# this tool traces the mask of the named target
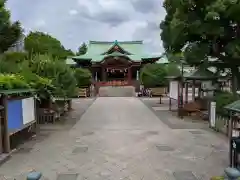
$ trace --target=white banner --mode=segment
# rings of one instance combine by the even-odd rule
[[[177,81],[170,81],[170,84],[169,97],[176,100],[178,99],[178,86],[179,82]]]
[[[24,125],[29,123],[35,120],[35,107],[34,98],[32,97],[24,99],[22,101],[23,120],[23,123]]]

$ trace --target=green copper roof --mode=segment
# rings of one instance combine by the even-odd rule
[[[225,106],[224,108],[230,111],[236,112],[240,112],[240,100],[238,100],[234,102]]]
[[[73,59],[84,61],[82,60],[90,60],[94,62],[99,62],[103,61],[105,57],[113,56],[117,56],[118,57],[123,56],[127,57],[133,61],[141,62],[141,61],[145,59],[149,59],[156,58],[156,59],[160,58],[160,54],[159,56],[155,55],[156,56],[147,55],[143,53],[143,41],[121,41],[123,42],[116,41],[112,42],[102,41],[90,41],[88,45],[88,50],[86,54],[85,55],[77,56],[73,57]],[[118,46],[122,49],[127,53],[124,54],[120,52],[116,52],[116,51],[110,54],[104,54],[107,52],[113,47],[116,45]]]
[[[127,55],[133,54],[129,52],[126,48],[127,47],[124,48],[123,46],[125,45],[121,45],[116,39],[113,44],[111,44],[107,50],[103,53],[101,54],[107,54],[109,50],[115,47],[116,46],[117,46],[122,50],[124,51],[124,54],[129,54]],[[135,42],[140,43],[140,40],[139,42],[137,41]]]
[[[117,41],[112,42],[102,41],[90,41],[88,46],[88,50],[87,54],[93,55],[94,54],[100,55],[101,54],[109,50],[112,46],[117,45],[118,45],[123,49],[126,51],[130,52],[132,54],[138,54],[142,52],[143,52],[143,41],[121,41],[123,42]]]
[[[123,56],[124,57],[128,57],[128,55],[120,53],[121,52],[112,52],[114,53],[107,54],[102,57],[119,57]]]

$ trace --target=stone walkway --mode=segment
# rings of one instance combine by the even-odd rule
[[[58,131],[53,132],[50,136],[43,140],[32,143],[30,151],[15,153],[12,158],[0,167],[0,174],[10,177],[14,177],[18,180],[22,180],[28,171],[34,169],[43,173],[45,179],[54,180],[121,180],[193,180],[197,179],[207,180],[212,176],[221,174],[227,163],[228,155],[227,151],[228,147],[226,141],[216,134],[203,129],[172,129],[159,118],[154,113],[151,109],[144,105],[142,101],[133,97],[101,97],[96,100],[81,118],[73,127],[67,126]],[[75,103],[75,112],[81,107],[80,103]],[[30,142],[24,146],[30,145]]]

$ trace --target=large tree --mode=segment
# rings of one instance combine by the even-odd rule
[[[181,74],[181,73],[180,69],[179,64],[173,62],[169,62],[171,63],[165,65],[165,66],[167,73],[168,76],[180,76]]]
[[[7,10],[5,6],[5,0],[1,0],[0,3],[0,53],[2,53],[8,50],[11,46],[15,44],[17,40],[19,40],[20,37],[22,33],[22,30],[19,22],[18,21],[13,23],[10,20],[10,11]]]
[[[57,97],[70,97],[74,95],[77,83],[76,79],[74,75],[74,72],[70,67],[66,66],[65,62],[57,60],[57,58],[54,58],[48,55],[34,55],[31,60],[28,61],[30,65],[26,65],[29,66],[31,72],[41,77],[46,78],[51,80],[53,85],[55,88],[54,92],[52,94]]]
[[[76,55],[82,55],[86,54],[87,50],[87,46],[84,42],[78,49],[78,51]]]
[[[232,73],[233,91],[235,93],[236,85],[236,79],[234,78],[239,73],[238,68],[240,65],[240,17],[238,13],[240,10],[240,2],[237,0],[200,0],[202,1],[194,0],[185,1],[179,0],[164,0],[164,7],[167,13],[166,17],[160,26],[161,30],[161,37],[166,52],[177,53],[184,51],[184,56],[187,62],[191,64],[198,64],[204,62],[208,62],[210,58],[215,60],[215,66],[227,68],[230,68]]]
[[[70,50],[66,50],[59,40],[58,40],[50,35],[42,32],[30,32],[26,38],[25,39],[25,49],[31,54],[48,54],[54,57],[56,57],[60,59],[66,59],[68,55],[69,56],[72,56],[73,54],[74,53]]]

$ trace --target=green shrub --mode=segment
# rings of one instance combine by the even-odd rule
[[[8,61],[10,62],[5,61],[2,59],[0,59],[0,73],[7,73],[5,74],[18,73],[19,71],[19,64],[14,62]]]
[[[76,68],[74,74],[77,82],[77,86],[80,87],[87,87],[91,85],[91,80],[92,76],[91,72],[87,69],[81,68]]]
[[[234,97],[232,93],[228,92],[219,91],[221,92],[217,92],[214,97],[214,101],[216,102],[216,112],[219,114],[224,115],[228,115],[227,109],[226,111],[224,108],[225,106],[237,100],[240,97]]]
[[[226,179],[222,176],[215,176],[217,177],[212,177],[211,180],[222,180]]]
[[[52,81],[52,84],[55,88],[53,92],[53,95],[57,97],[71,97],[74,95],[77,83],[76,79],[74,75],[74,71],[69,67],[62,61],[60,61],[57,59],[47,55],[36,55],[29,61],[30,63],[30,70],[34,73],[41,77],[49,79]]]
[[[26,82],[22,76],[14,74],[0,74],[0,89],[3,90],[21,89],[30,89],[30,85]]]
[[[25,71],[27,72],[22,72],[21,74],[24,78],[26,82],[30,85],[31,88],[36,90],[36,94],[38,99],[52,99],[53,95],[53,91],[55,90],[55,86],[52,84],[52,80],[38,76],[38,75],[31,72]]]
[[[146,87],[150,88],[155,87],[159,87],[166,86],[167,82],[166,80],[167,72],[165,67],[163,66],[165,65],[157,64],[147,64],[141,69],[140,74],[140,79],[143,85]]]
[[[28,54],[27,53],[17,52],[6,52],[0,56],[0,73],[8,73],[6,74],[14,73],[18,73],[20,70],[21,63],[26,59]]]
[[[2,55],[2,59],[5,61],[10,62],[10,61],[15,63],[19,63],[23,61],[28,58],[28,53],[24,52],[6,52]]]

